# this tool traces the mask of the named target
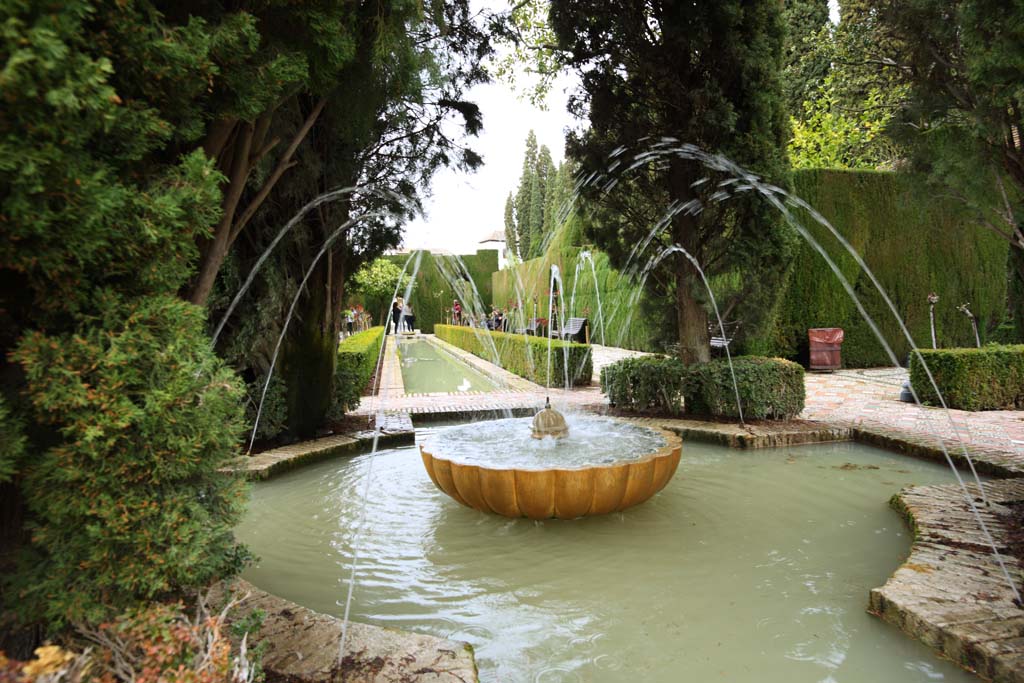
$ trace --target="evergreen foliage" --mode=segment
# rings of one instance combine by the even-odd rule
[[[978,232],[970,214],[952,200],[935,196],[923,178],[907,174],[818,170],[794,173],[794,192],[816,208],[852,244],[886,289],[916,342],[930,339],[927,295],[933,291],[941,297],[936,309],[936,326],[941,346],[962,346],[974,343],[969,320],[955,309],[960,303],[969,302],[984,336],[1002,321],[1005,308],[1005,263],[1007,248],[998,237]],[[768,339],[752,341],[768,352],[790,358],[804,358],[808,328],[841,326],[846,332],[842,350],[843,364],[848,367],[891,365],[891,361],[824,260],[806,244],[798,252],[785,288],[780,293],[775,332]],[[835,260],[902,363],[911,349],[883,300],[850,254],[805,215],[797,216]]]
[[[538,147],[535,133],[531,130],[527,139],[523,163],[523,169],[515,195],[510,194],[506,202],[504,217],[507,244],[520,262],[543,255],[549,240],[559,226],[563,210],[572,194],[573,168],[571,162],[564,162],[557,167],[553,163],[550,150],[545,144]]]
[[[784,50],[782,75],[783,89],[790,117],[803,120],[806,103],[813,102],[819,97],[819,89],[823,84],[831,66],[828,52],[820,49],[823,32],[827,35],[830,31],[828,0],[785,0],[783,19],[787,29]]]
[[[688,367],[675,357],[653,356],[641,356],[621,360],[601,368],[601,390],[607,395],[610,406],[631,412],[677,415],[683,412],[684,385],[688,377]]]
[[[749,356],[732,358],[732,368],[725,359],[717,359],[705,364],[685,365],[677,357],[643,356],[618,361],[603,368],[601,374],[601,385],[612,406],[632,412],[677,415],[684,411],[692,415],[738,418],[736,391],[738,387],[744,419],[793,419],[803,410],[805,400],[804,369],[795,363],[780,359]]]
[[[0,245],[0,388],[25,440],[12,436],[25,455],[3,460],[6,483],[0,484],[3,576],[0,610],[17,609],[25,621],[44,621],[51,629],[73,619],[100,619],[130,602],[193,589],[239,569],[244,553],[230,536],[245,492],[240,483],[217,471],[235,452],[241,432],[241,388],[210,349],[204,312],[172,297],[190,281],[198,256],[196,244],[218,220],[222,175],[196,146],[204,114],[194,106],[218,75],[217,57],[253,27],[244,21],[159,23],[151,4],[73,1],[61,3],[6,3],[0,11],[0,55],[5,103],[0,135],[0,221],[5,235]]]
[[[1024,223],[1024,146],[1021,142],[1024,71],[1024,25],[1020,4],[987,0],[857,0],[874,19],[870,52],[885,77],[909,86],[910,93],[901,106],[899,136],[912,149],[912,162],[946,192],[958,197],[977,214],[979,223],[1007,240],[1013,249],[1008,265],[1013,285],[1010,289],[1010,307],[1020,340],[1024,338]]]
[[[918,343],[929,338],[927,295],[934,291],[941,296],[935,319],[941,346],[972,345],[973,333],[968,319],[955,306],[967,301],[978,318],[983,340],[995,339],[1004,316],[1006,244],[997,236],[978,231],[974,216],[953,198],[936,196],[923,177],[907,174],[800,169],[793,174],[794,193],[814,206],[859,252],[887,290]],[[533,315],[532,300],[537,296],[539,316],[545,318],[551,263],[557,264],[564,276],[567,296],[576,286],[576,306],[572,315],[592,318],[592,340],[600,343],[596,301],[589,265],[584,263],[574,284],[580,251],[590,249],[595,262],[608,344],[647,351],[665,351],[665,304],[649,294],[634,299],[635,281],[612,267],[606,254],[584,245],[586,239],[569,225],[554,238],[544,256],[494,274],[495,302],[515,303],[521,286],[528,317]],[[845,367],[887,366],[890,360],[825,262],[811,247],[803,243],[794,255],[791,271],[779,290],[770,325],[763,332],[742,334],[734,343],[745,352],[779,356],[806,361],[807,328],[840,326],[847,332],[841,353]],[[853,259],[804,214],[798,218],[822,242],[861,297],[900,360],[905,360],[910,348],[885,305]],[[712,283],[718,297],[736,286],[729,278],[718,278]]]
[[[920,349],[910,357],[910,381],[922,403],[937,406],[941,404],[933,386],[922,364],[923,359],[949,408],[972,411],[987,410],[1018,410],[1024,407],[1024,345],[992,346],[980,348],[935,349]]]
[[[16,575],[7,577],[16,599],[11,602],[25,618],[44,616],[51,624],[101,620],[136,602],[203,588],[216,578],[239,571],[246,555],[235,543],[231,530],[239,517],[247,490],[240,478],[217,471],[235,456],[242,429],[241,388],[233,374],[210,350],[202,310],[170,296],[155,296],[104,308],[99,324],[83,324],[70,333],[28,332],[11,357],[25,372],[28,417],[40,432],[35,441],[36,454],[22,472],[22,491],[32,515],[32,544]]]
[[[684,403],[687,414],[732,418],[739,418],[736,392],[737,388],[744,419],[775,420],[786,420],[794,418],[804,409],[805,399],[804,368],[796,363],[784,359],[749,356],[733,357],[730,365],[727,359],[716,359],[708,363],[689,367],[684,384]]]
[[[507,250],[514,255],[514,261],[521,261],[522,258],[519,252],[519,246],[515,220],[514,205],[513,195],[510,193],[506,200],[504,211],[504,227]]]
[[[641,267],[669,245],[680,245],[711,275],[734,272],[745,286],[732,302],[751,328],[759,325],[758,315],[768,311],[792,244],[792,235],[768,206],[747,194],[724,202],[713,201],[720,178],[698,164],[670,154],[628,175],[632,156],[645,152],[650,142],[668,137],[723,155],[776,184],[786,184],[785,145],[788,125],[779,77],[785,33],[779,1],[771,0],[701,3],[553,0],[550,19],[568,63],[580,73],[582,89],[570,105],[574,112],[589,119],[589,129],[569,139],[568,155],[581,163],[582,173],[607,173],[612,153],[619,155],[607,182],[584,186],[588,238],[609,254],[615,267],[623,268],[634,256],[635,248],[662,219],[667,224],[633,267]],[[708,331],[702,280],[693,264],[679,252],[666,257],[649,282],[652,297],[674,296],[678,351],[685,361],[708,361]],[[697,200],[701,211],[673,210]]]
[[[637,288],[631,277],[611,267],[608,255],[590,247],[584,247],[578,223],[572,218],[555,232],[542,256],[493,274],[494,303],[509,310],[518,309],[512,317],[515,327],[522,327],[529,318],[552,318],[548,309],[551,266],[557,265],[563,277],[563,299],[567,317],[586,317],[590,322],[591,342],[647,351],[664,350],[664,306],[653,305],[649,299],[633,295]],[[594,268],[579,255],[589,250],[594,261]]]
[[[332,403],[329,414],[330,419],[338,419],[351,409],[358,407],[363,391],[374,376],[380,356],[385,330],[384,326],[378,326],[350,336],[339,344],[333,389]]]
[[[412,284],[409,302],[413,305],[417,328],[426,333],[433,333],[435,325],[450,322],[453,299],[459,299],[465,316],[490,314],[492,298],[492,274],[498,271],[498,250],[481,250],[474,254],[457,256],[437,255],[428,252],[394,255],[382,257],[395,265],[396,272],[401,272],[404,266],[407,273],[404,278],[408,278],[414,267],[416,259],[420,258],[420,265]],[[391,302],[393,287],[383,298],[373,299],[360,294],[352,296],[353,301],[361,303],[374,315],[374,319],[381,323],[385,321]],[[400,297],[404,295],[406,288],[404,279],[399,293]],[[474,310],[474,302],[479,294],[479,306]]]
[[[434,333],[441,339],[490,362],[494,362],[494,348],[497,352],[500,367],[543,386],[563,386],[567,375],[571,386],[590,385],[593,369],[590,345],[581,344],[543,337],[490,331],[476,327],[444,325],[436,325]],[[551,351],[550,376],[547,363],[549,344]],[[489,338],[491,343],[485,342],[484,337]],[[566,364],[566,355],[568,360],[568,370]]]

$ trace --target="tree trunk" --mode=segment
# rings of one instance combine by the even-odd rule
[[[703,287],[703,281],[697,269],[683,253],[673,254],[672,262],[675,266],[676,309],[680,358],[687,364],[710,362],[710,337],[708,329],[708,315],[703,303],[694,296],[694,292]],[[674,244],[678,245],[699,260],[702,254],[698,217],[680,213],[673,220],[671,232]],[[674,159],[670,162],[669,177],[670,194],[675,201],[685,202],[695,197],[692,187],[692,169],[682,160]]]
[[[1007,272],[1007,297],[1008,311],[1013,319],[1016,341],[1018,343],[1024,343],[1024,249],[1011,244],[1008,255]]]
[[[710,361],[710,342],[708,330],[708,316],[703,304],[692,295],[694,282],[700,280],[699,275],[691,263],[683,255],[678,255],[676,273],[676,304],[679,350],[680,358],[687,364],[705,363]]]
[[[283,350],[283,370],[287,394],[289,432],[299,438],[311,438],[324,423],[330,405],[337,347],[337,337],[331,334],[324,334],[325,324],[324,320],[327,274],[327,260],[322,258],[308,282],[306,291],[298,303]]]

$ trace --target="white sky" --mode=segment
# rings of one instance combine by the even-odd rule
[[[577,81],[573,76],[566,75],[558,80],[547,97],[547,110],[541,110],[516,95],[506,83],[498,81],[473,87],[465,97],[481,106],[484,127],[479,137],[469,140],[470,146],[482,155],[485,164],[474,173],[465,173],[451,169],[443,169],[436,174],[431,184],[431,193],[425,202],[425,217],[416,219],[406,225],[403,246],[407,248],[443,249],[458,253],[474,253],[478,242],[495,231],[504,231],[504,205],[508,192],[514,192],[519,179],[526,137],[531,128],[535,131],[539,145],[548,145],[556,165],[563,160],[565,131],[578,123],[566,110],[569,94]],[[829,0],[832,22],[838,22],[838,1]],[[505,4],[499,0],[485,3],[493,6]]]
[[[563,161],[565,131],[575,121],[566,110],[570,88],[574,80],[567,76],[559,79],[547,97],[548,109],[543,111],[520,98],[505,83],[497,81],[472,88],[465,98],[481,106],[484,128],[479,137],[469,139],[469,146],[482,155],[485,164],[473,174],[445,168],[436,174],[432,183],[432,195],[425,203],[426,219],[417,219],[407,225],[403,245],[408,248],[446,249],[458,253],[474,253],[478,242],[495,231],[504,231],[504,205],[508,193],[515,191],[521,172],[525,141],[530,130],[535,130],[539,145],[548,145],[555,165]]]

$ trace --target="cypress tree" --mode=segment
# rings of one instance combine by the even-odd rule
[[[506,200],[504,212],[504,224],[507,249],[519,259],[522,260],[522,256],[519,251],[514,212],[514,202],[512,193],[510,192]]]
[[[530,215],[531,245],[532,256],[536,257],[542,255],[548,236],[553,228],[545,222],[545,211],[548,190],[554,177],[554,167],[551,159],[550,150],[543,144],[538,151],[531,190]]]
[[[577,113],[589,116],[590,129],[569,139],[568,151],[588,171],[605,172],[610,154],[621,146],[644,149],[646,140],[669,136],[724,155],[776,183],[786,183],[787,170],[784,151],[788,129],[779,76],[785,32],[778,0],[723,0],[712,3],[680,3],[664,0],[552,0],[550,19],[566,62],[581,72],[582,88],[571,104]],[[733,301],[746,330],[760,325],[773,300],[793,238],[772,209],[748,194],[725,202],[713,201],[716,176],[693,162],[672,157],[622,178],[612,191],[586,190],[592,207],[585,224],[587,235],[621,267],[670,205],[700,200],[703,210],[695,214],[680,212],[672,216],[654,247],[678,244],[692,254],[709,275],[732,273],[743,286]],[[665,297],[677,320],[675,340],[680,357],[689,362],[707,361],[710,355],[707,313],[701,278],[693,265],[678,253],[664,259],[656,276],[650,280],[653,295]]]
[[[534,131],[530,130],[527,137],[523,163],[523,168],[515,200],[515,214],[519,247],[523,258],[529,258],[532,253],[532,234],[530,218],[531,212],[533,178],[536,169],[537,143]]]

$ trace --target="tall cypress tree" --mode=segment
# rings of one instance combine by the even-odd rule
[[[530,214],[531,246],[532,256],[537,257],[543,252],[551,226],[545,222],[545,209],[549,187],[554,176],[554,167],[548,147],[541,145],[538,151],[531,188]]]
[[[520,260],[522,260],[522,256],[519,251],[518,244],[518,238],[516,228],[514,210],[514,202],[512,193],[510,192],[506,200],[504,212],[504,222],[506,242],[507,249]]]
[[[670,136],[725,155],[774,182],[785,182],[787,170],[784,151],[788,126],[779,77],[785,31],[778,0],[725,0],[703,3],[682,3],[666,0],[552,0],[550,19],[566,62],[580,71],[582,88],[571,105],[578,114],[589,116],[590,129],[569,139],[568,149],[586,171],[606,171],[611,153],[619,147],[644,149],[646,139]],[[708,274],[736,273],[745,290],[737,294],[735,314],[742,317],[746,329],[757,326],[770,307],[791,245],[791,236],[772,209],[749,194],[726,202],[713,201],[716,176],[693,162],[672,156],[640,173],[624,175],[612,191],[586,190],[593,208],[584,225],[588,235],[620,267],[670,205],[699,200],[704,208],[698,213],[680,212],[671,217],[655,246],[678,244],[694,256]],[[677,322],[674,336],[681,357],[688,362],[707,361],[710,356],[707,311],[701,278],[693,265],[679,253],[663,260],[659,274],[649,282],[670,282],[667,288],[654,290],[654,295],[672,295],[670,307]]]
[[[530,130],[527,137],[521,176],[515,199],[515,214],[519,247],[523,258],[530,258],[531,252],[531,239],[532,235],[530,219],[530,210],[532,198],[533,177],[536,169],[537,147],[537,141],[534,131]]]

